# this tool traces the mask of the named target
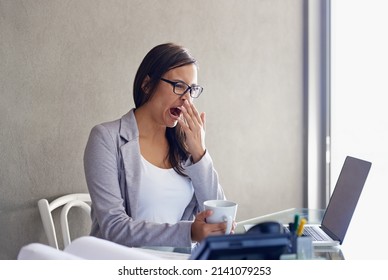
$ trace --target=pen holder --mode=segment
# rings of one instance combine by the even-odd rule
[[[309,259],[313,259],[313,251],[312,238],[308,236],[302,236],[300,237],[296,237],[296,249],[297,259],[302,259],[304,260]]]

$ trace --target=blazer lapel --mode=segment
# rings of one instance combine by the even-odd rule
[[[125,171],[125,180],[126,186],[120,186],[125,188],[126,200],[129,201],[130,213],[134,220],[137,216],[138,202],[140,181],[141,161],[139,143],[139,136],[136,120],[134,115],[134,111],[133,109],[122,117],[121,121],[120,132],[120,137],[124,140],[124,144],[120,147],[122,159]]]

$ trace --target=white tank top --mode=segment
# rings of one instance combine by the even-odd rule
[[[141,166],[141,176],[139,194],[139,207],[138,214],[136,219],[160,223],[169,223],[174,224],[181,220],[183,214],[185,209],[190,202],[193,196],[194,191],[190,178],[179,175],[173,168],[169,169],[162,169],[152,164],[142,157]]]

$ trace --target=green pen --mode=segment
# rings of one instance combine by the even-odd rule
[[[299,225],[299,218],[300,218],[299,214],[295,214],[294,219],[294,227],[295,231],[298,229]]]

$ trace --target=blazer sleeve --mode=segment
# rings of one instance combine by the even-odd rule
[[[117,138],[114,137],[121,137],[112,135],[107,128],[102,125],[98,125],[92,129],[85,149],[84,160],[85,175],[89,191],[92,201],[92,235],[124,245],[133,247],[146,246],[158,246],[191,247],[191,227],[192,221],[181,221],[175,224],[159,223],[155,223],[135,220],[131,217],[131,213],[127,213],[125,203],[130,203],[128,202],[120,187],[119,176]]]
[[[223,189],[219,182],[218,174],[215,169],[210,155],[207,150],[204,156],[197,162],[193,164],[191,158],[191,157],[185,162],[184,166],[186,174],[191,178],[198,206],[199,212],[204,210],[203,202],[207,200],[212,200],[217,199],[222,200],[226,199]]]

